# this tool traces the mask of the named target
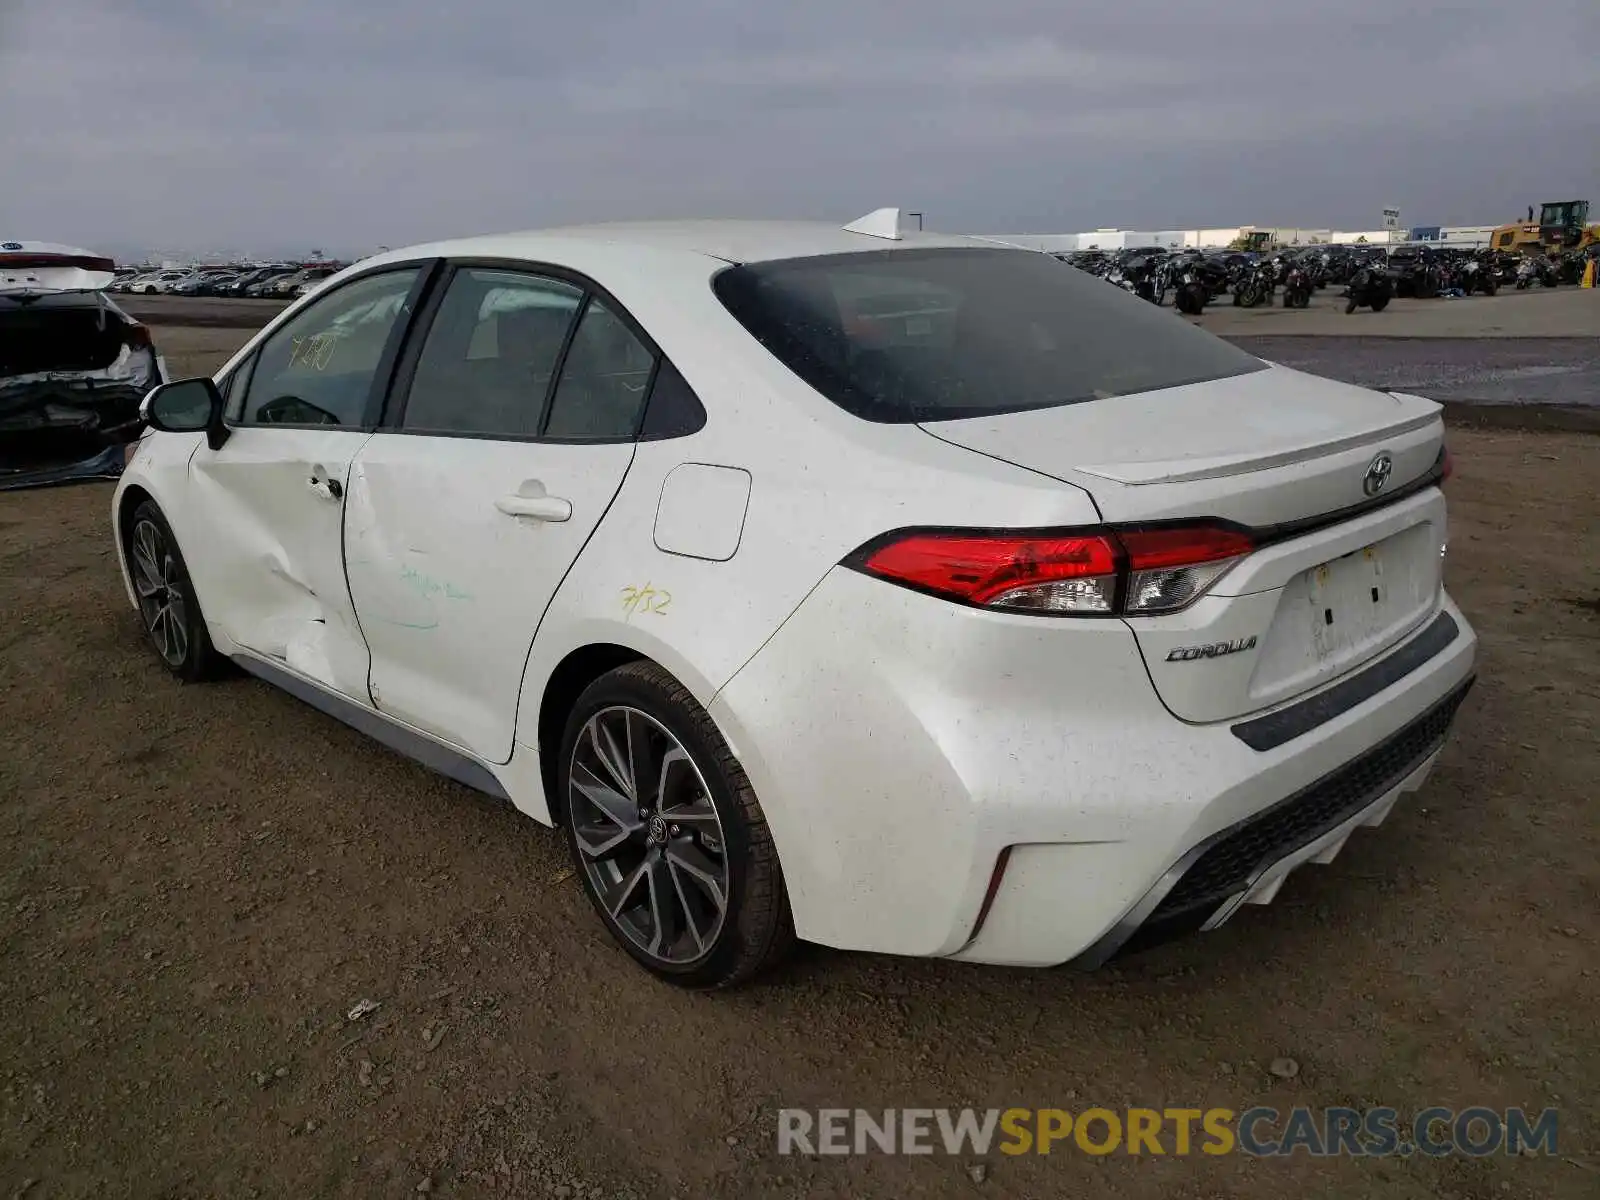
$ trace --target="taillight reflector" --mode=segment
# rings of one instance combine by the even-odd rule
[[[1441,449],[1440,478],[1441,484],[1451,478],[1454,468],[1453,457],[1447,445]]]

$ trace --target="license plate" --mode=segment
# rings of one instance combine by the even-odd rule
[[[1375,544],[1312,569],[1309,580],[1313,641],[1319,661],[1338,657],[1351,648],[1383,632],[1392,622],[1394,601],[1404,597],[1392,598],[1384,574],[1384,549],[1381,544]]]

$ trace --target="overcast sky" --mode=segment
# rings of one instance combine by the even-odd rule
[[[0,234],[109,248],[368,251],[377,245],[581,220],[693,215],[854,217],[883,204],[926,211],[929,227],[966,232],[1070,232],[1104,226],[1151,229],[1259,223],[1370,229],[1386,204],[1399,204],[1404,224],[1492,223],[1517,218],[1529,203],[1600,196],[1600,0],[1409,2],[1405,0],[1126,0],[1073,6],[1054,0],[809,0],[780,4],[736,0],[170,0],[0,0]]]

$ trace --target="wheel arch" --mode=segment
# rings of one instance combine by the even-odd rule
[[[113,532],[115,547],[125,591],[131,606],[137,609],[138,603],[133,589],[128,560],[128,546],[129,526],[134,510],[143,502],[157,503],[151,493],[138,483],[131,483],[124,486],[117,497],[113,512]]]
[[[559,824],[563,817],[563,801],[557,786],[558,755],[567,719],[581,693],[597,679],[614,669],[635,661],[655,661],[637,649],[611,642],[600,642],[582,645],[568,652],[556,665],[544,682],[537,711],[536,731],[540,777],[552,821]]]

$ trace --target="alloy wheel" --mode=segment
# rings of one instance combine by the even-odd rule
[[[134,527],[130,545],[134,588],[145,625],[158,652],[169,665],[176,668],[185,663],[189,650],[187,607],[182,586],[182,572],[164,531],[153,520],[141,519]]]
[[[723,827],[704,777],[681,742],[657,720],[637,708],[618,705],[600,709],[583,725],[574,745],[568,773],[569,820],[587,879],[612,921],[642,953],[664,965],[681,966],[702,958],[713,949],[726,919],[731,885]]]

